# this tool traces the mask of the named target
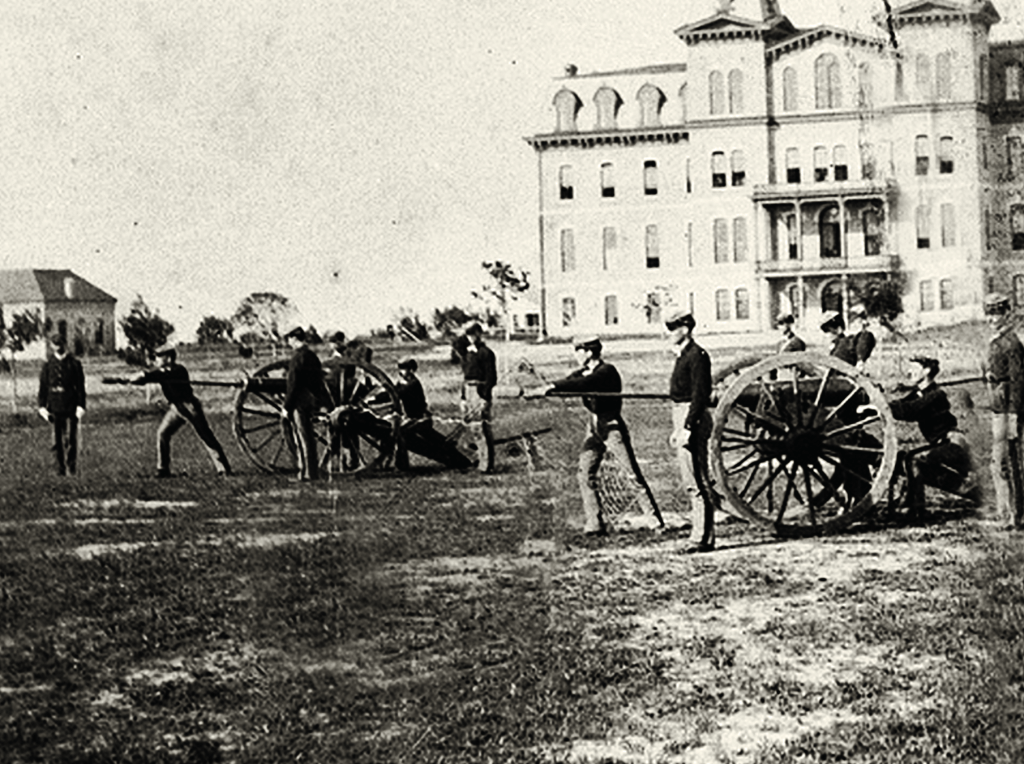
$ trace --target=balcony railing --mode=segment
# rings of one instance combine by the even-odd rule
[[[896,183],[892,180],[873,179],[813,182],[764,184],[755,185],[753,191],[753,200],[765,203],[832,198],[869,197],[894,197],[898,191]]]
[[[850,257],[815,257],[803,259],[764,260],[756,263],[756,273],[766,276],[793,275],[827,275],[847,273],[890,273],[899,269],[899,256],[890,254],[865,256],[861,255]]]

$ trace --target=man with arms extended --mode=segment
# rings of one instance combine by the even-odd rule
[[[77,468],[78,434],[79,423],[84,415],[86,403],[86,394],[83,368],[79,360],[68,352],[65,337],[55,333],[51,338],[53,353],[44,363],[40,372],[38,395],[39,414],[46,421],[52,423],[52,449],[54,453],[57,475],[76,474]]]
[[[483,327],[478,323],[473,323],[466,329],[465,338],[456,343],[455,350],[461,362],[464,380],[460,404],[463,417],[467,430],[474,435],[479,459],[477,468],[480,473],[488,474],[494,471],[494,441],[492,427],[492,406],[493,390],[497,381],[497,375],[495,354],[483,341]]]
[[[984,307],[991,330],[986,367],[986,377],[991,396],[992,444],[990,467],[996,495],[996,511],[999,520],[1020,529],[1024,523],[1024,497],[1022,493],[1021,467],[1019,447],[1021,423],[1019,417],[1024,401],[1024,348],[1013,327],[1009,297],[993,292],[986,297]]]
[[[204,445],[218,474],[224,476],[232,473],[222,447],[209,425],[202,406],[193,391],[187,369],[176,361],[177,356],[175,348],[166,344],[153,351],[159,362],[158,367],[140,373],[128,380],[130,384],[139,385],[158,383],[168,403],[168,409],[158,429],[157,436],[157,477],[163,478],[170,477],[171,441],[175,433],[186,423],[190,424]]]
[[[692,333],[696,323],[694,317],[689,311],[678,311],[670,316],[666,322],[672,348],[677,356],[671,376],[669,394],[673,404],[672,412],[673,430],[671,441],[675,449],[684,488],[691,507],[691,531],[689,552],[710,552],[715,547],[714,508],[707,495],[706,475],[702,472],[707,462],[707,443],[710,433],[710,416],[708,412],[711,390],[711,363],[708,353],[693,340]]]
[[[302,327],[295,327],[284,336],[293,352],[288,365],[285,396],[280,416],[291,429],[295,439],[299,470],[298,481],[318,480],[319,468],[313,418],[323,402],[328,399],[322,365],[319,359],[306,344],[306,332]]]
[[[579,457],[578,482],[582,498],[585,518],[584,533],[588,535],[605,535],[607,531],[601,499],[597,491],[599,471],[606,452],[611,451],[620,464],[629,466],[633,482],[640,491],[640,503],[644,514],[651,516],[654,530],[664,530],[664,523],[650,488],[641,472],[634,453],[627,427],[621,415],[622,397],[588,397],[586,393],[620,393],[622,389],[621,378],[615,366],[602,359],[602,343],[595,334],[574,338],[574,349],[580,367],[568,376],[551,384],[544,392],[579,393],[583,395],[583,404],[591,414]]]

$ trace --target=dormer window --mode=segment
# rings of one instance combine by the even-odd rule
[[[603,130],[617,129],[617,113],[623,102],[618,93],[610,87],[600,87],[595,94],[594,99],[597,112],[597,118],[596,129]]]
[[[637,99],[640,107],[640,127],[656,127],[661,125],[661,110],[666,100],[664,93],[657,87],[648,83],[641,87],[637,95]]]
[[[578,131],[577,122],[577,115],[583,103],[573,91],[563,88],[555,96],[553,102],[556,112],[556,132],[574,132]]]

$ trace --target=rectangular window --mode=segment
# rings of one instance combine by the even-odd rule
[[[731,297],[729,289],[720,289],[715,291],[716,311],[716,319],[719,321],[727,321],[731,319]]]
[[[865,255],[876,255],[881,254],[882,246],[882,238],[881,215],[877,209],[870,209],[864,212],[863,219],[864,237]]]
[[[940,310],[952,310],[954,306],[953,291],[953,280],[948,278],[940,280],[939,285],[939,306]]]
[[[795,260],[799,258],[799,248],[796,213],[786,216],[787,235],[788,243],[788,255],[790,260]]]
[[[1024,249],[1024,205],[1012,205],[1010,211],[1011,246],[1013,250],[1020,250]]]
[[[953,141],[952,137],[946,136],[940,138],[939,147],[939,174],[952,174],[954,169],[953,148]]]
[[[941,204],[940,210],[941,216],[941,234],[943,247],[952,247],[956,245],[955,209],[953,204]]]
[[[915,174],[919,176],[927,176],[929,168],[929,158],[930,154],[927,136],[918,136],[915,140]]]
[[[570,200],[574,198],[574,188],[572,167],[568,165],[562,165],[559,170],[559,176],[560,198],[564,200]]]
[[[828,180],[828,172],[829,166],[827,149],[822,146],[816,146],[813,153],[814,165],[814,178],[815,182],[822,182]]]
[[[601,191],[602,197],[609,198],[615,197],[615,187],[613,173],[613,165],[610,163],[605,163],[601,165],[600,173],[601,183]]]
[[[562,327],[571,327],[575,324],[576,316],[576,300],[572,297],[566,297],[562,299]]]
[[[659,234],[657,225],[651,224],[646,226],[645,235],[646,268],[656,268],[660,267],[660,251]]]
[[[876,160],[874,154],[874,148],[872,144],[866,143],[861,145],[860,149],[861,155],[861,175],[862,179],[869,180],[874,179],[877,171]]]
[[[786,151],[786,161],[787,183],[801,183],[799,152],[797,148],[788,148]]]
[[[750,317],[750,306],[749,293],[746,288],[741,288],[736,290],[735,295],[735,315],[737,320],[748,320]]]
[[[662,323],[661,318],[661,299],[657,292],[647,293],[645,311],[647,318],[648,324],[654,325]]]
[[[930,248],[930,219],[929,208],[925,206],[920,206],[916,208],[915,219],[916,223],[917,249],[926,249]]]
[[[739,217],[733,220],[733,258],[735,262],[746,262],[748,250],[746,218]]]
[[[658,195],[658,174],[657,163],[651,159],[644,162],[644,191],[645,195]]]
[[[713,229],[714,263],[725,263],[729,261],[728,238],[728,222],[725,218],[714,219]]]
[[[602,231],[602,269],[606,271],[610,270],[614,267],[615,261],[615,251],[617,248],[617,230],[612,227],[605,227]]]
[[[837,181],[844,181],[848,179],[848,163],[846,146],[839,145],[834,148],[833,155],[833,161],[834,179]]]
[[[920,299],[920,309],[922,312],[933,311],[935,308],[935,302],[934,285],[931,280],[920,281],[919,287]]]
[[[574,233],[572,229],[564,229],[561,231],[560,244],[560,263],[562,272],[570,272],[575,270],[575,254]]]
[[[725,187],[727,178],[726,173],[726,161],[724,152],[713,152],[711,159],[712,181],[712,187],[717,188]]]
[[[613,295],[607,295],[604,299],[604,319],[605,325],[617,325],[619,321],[617,296]]]
[[[742,151],[736,150],[731,153],[731,182],[732,186],[743,186],[745,183],[745,157]]]

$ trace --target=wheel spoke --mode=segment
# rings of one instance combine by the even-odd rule
[[[272,407],[275,411],[280,412],[283,407],[283,404],[280,399],[280,396],[273,397],[269,397],[259,390],[252,390],[250,391],[254,396],[259,398]]]
[[[769,471],[769,475],[765,482],[746,500],[751,504],[769,484],[771,484],[780,471],[786,466],[786,460],[780,460],[779,466]]]
[[[763,377],[759,377],[758,382],[763,395],[767,397],[772,405],[772,409],[782,422],[786,412],[779,406],[778,402],[765,381]]]
[[[827,443],[825,451],[831,453],[839,451],[871,454],[880,455],[884,454],[884,449],[879,447],[854,446],[838,443]]]
[[[835,499],[845,511],[850,508],[851,499],[848,495],[845,503],[842,501],[838,490],[826,473],[816,461],[808,465],[811,471],[822,485],[829,493],[829,497]]]
[[[790,428],[786,423],[776,419],[774,421],[768,417],[752,410],[741,404],[737,403],[733,406],[734,410],[744,414],[750,418],[757,420],[767,427],[777,430],[781,430],[788,432]]]
[[[813,496],[809,471],[806,465],[802,463],[801,468],[804,477],[805,491],[809,499],[807,506],[809,512],[810,522],[812,526],[817,526],[817,519],[813,499],[809,498]]]
[[[868,425],[882,420],[881,416],[877,414],[867,418],[835,429],[824,432],[824,436],[826,440],[834,437],[854,430],[861,429]]]
[[[265,446],[280,436],[280,432],[275,432],[268,435],[259,445],[255,445],[251,446],[253,452],[257,453],[262,450]]]
[[[823,428],[844,409],[847,404],[858,394],[862,392],[862,389],[858,386],[854,386],[854,387],[838,406],[834,407],[828,414],[820,426]]]
[[[752,466],[756,466],[767,461],[770,461],[770,457],[764,458],[757,450],[752,450],[745,456],[729,467],[726,471],[727,475],[737,474],[749,468],[750,465],[743,464],[752,459],[759,460]]]
[[[837,470],[842,470],[845,475],[851,476],[863,483],[867,484],[870,486],[873,481],[855,472],[839,461],[838,461],[823,453],[819,455],[820,459],[829,463],[836,467]]]
[[[794,403],[793,406],[793,419],[796,427],[802,427],[803,424],[800,401],[800,394],[798,382],[798,368],[793,367],[792,390]]]
[[[827,368],[819,386],[810,412],[809,425],[813,427],[819,411],[820,411],[821,402],[829,379],[833,371],[831,367]]]
[[[247,413],[257,417],[280,419],[280,412],[277,410],[273,411],[269,411],[265,409],[258,409],[242,406],[239,412]]]
[[[792,464],[792,469],[787,471],[787,480],[782,499],[775,517],[775,524],[781,523],[781,522],[786,509],[791,491],[794,489],[795,475],[797,468],[797,464],[794,460]]]

